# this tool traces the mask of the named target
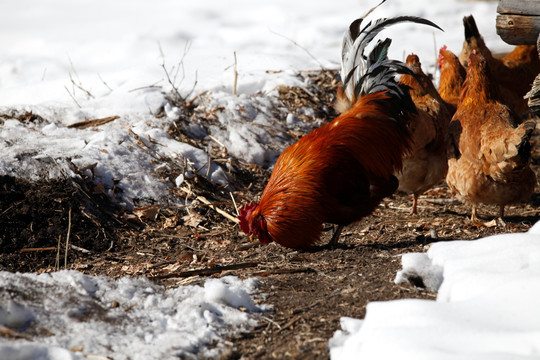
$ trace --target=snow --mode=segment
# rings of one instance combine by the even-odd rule
[[[365,320],[341,318],[341,326],[329,343],[332,359],[415,359],[540,359],[540,308],[537,303],[540,293],[540,222],[525,233],[502,234],[471,241],[438,242],[432,245],[426,253],[405,254],[402,258],[402,269],[396,276],[395,283],[405,283],[409,278],[420,279],[429,291],[437,291],[437,301],[411,299],[368,303]]]
[[[74,175],[72,164],[80,168],[93,167],[95,181],[108,191],[115,186],[123,190],[121,201],[127,208],[157,202],[167,204],[177,202],[168,191],[177,184],[158,176],[159,170],[175,164],[188,164],[186,169],[179,165],[175,175],[189,179],[195,171],[220,185],[228,185],[227,166],[211,162],[209,173],[207,149],[199,149],[172,139],[166,131],[183,111],[167,100],[166,95],[173,90],[166,74],[182,95],[192,98],[206,91],[197,101],[197,106],[208,112],[219,107],[219,126],[210,129],[211,135],[226,147],[229,154],[244,161],[270,167],[284,148],[293,140],[274,135],[291,128],[306,131],[321,122],[306,124],[285,113],[276,118],[278,87],[284,85],[304,86],[297,75],[298,71],[325,68],[338,69],[341,38],[349,23],[377,2],[346,0],[339,3],[275,0],[261,4],[243,0],[182,2],[167,0],[154,2],[118,0],[113,3],[101,0],[72,3],[66,0],[53,0],[36,4],[29,0],[10,0],[0,4],[0,127],[0,173],[33,179]],[[383,35],[393,38],[390,55],[401,60],[412,51],[419,55],[427,72],[434,72],[437,48],[445,44],[456,53],[460,51],[463,36],[461,18],[473,12],[488,44],[497,52],[508,47],[494,33],[496,2],[449,1],[443,5],[427,1],[390,0],[374,12],[373,17],[409,14],[426,17],[443,27],[444,32],[419,24],[399,24],[384,31]],[[116,120],[101,126],[82,130],[66,127],[84,120],[105,118],[110,116],[120,116]],[[30,111],[41,116],[45,121],[19,122],[12,117]],[[206,132],[196,123],[190,125],[190,136],[207,137]],[[232,95],[235,53],[237,58],[238,95]],[[163,109],[165,116],[155,117]]]
[[[129,208],[145,202],[177,203],[168,190],[184,183],[195,171],[220,185],[228,185],[227,166],[208,161],[208,151],[172,139],[166,131],[183,112],[166,98],[175,86],[183,96],[194,97],[202,93],[195,105],[208,113],[217,108],[218,125],[208,130],[225,147],[230,155],[269,168],[290,141],[275,134],[295,127],[305,131],[319,123],[307,124],[287,113],[276,116],[278,86],[306,86],[297,75],[299,70],[338,69],[341,37],[349,23],[379,1],[353,0],[315,2],[275,0],[262,3],[243,0],[220,1],[131,0],[51,1],[5,0],[0,7],[0,173],[31,179],[75,176],[71,163],[94,174],[95,180],[109,190],[117,179],[123,191],[120,201]],[[0,359],[81,359],[90,354],[118,359],[160,359],[218,355],[227,333],[248,330],[254,323],[256,280],[210,279],[203,285],[165,289],[143,279],[94,277],[70,271],[36,275],[0,272],[0,333],[15,332],[16,338],[0,337]],[[433,244],[427,253],[403,255],[403,269],[397,276],[398,283],[412,277],[437,293],[437,301],[405,300],[368,304],[365,320],[345,318],[329,343],[332,359],[363,358],[386,359],[540,359],[540,264],[540,230],[538,225],[526,234],[500,235],[484,239]],[[463,40],[462,17],[473,13],[489,47],[497,53],[510,49],[495,35],[496,2],[450,0],[446,2],[390,0],[373,13],[373,17],[404,15],[424,16],[442,27],[444,32],[416,24],[401,24],[385,30],[382,36],[393,38],[389,56],[402,59],[411,52],[418,54],[427,72],[434,73],[438,47],[445,45],[458,54]],[[118,119],[95,128],[77,129],[67,127],[81,121],[119,115]],[[162,180],[158,171],[178,163],[176,181]],[[210,135],[195,122],[189,126],[190,136],[201,138]],[[44,120],[19,121],[12,118],[29,111]],[[237,57],[238,95],[232,95],[235,52]]]
[[[37,275],[0,272],[0,329],[10,329],[22,333],[21,338],[16,341],[0,337],[0,359],[84,359],[88,354],[117,359],[160,359],[214,357],[223,349],[223,336],[239,331],[247,331],[257,322],[249,317],[250,313],[264,311],[253,302],[252,294],[258,289],[256,279],[241,280],[235,277],[207,280],[203,286],[184,286],[168,289],[156,285],[146,279],[124,278],[114,280],[109,278],[84,275],[75,271],[61,271]],[[32,334],[32,342],[24,338]]]

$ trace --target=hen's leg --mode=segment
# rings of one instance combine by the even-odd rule
[[[506,224],[503,219],[504,215],[504,205],[500,205],[499,213],[499,217],[496,220],[498,224],[502,227],[506,227]]]
[[[411,210],[410,215],[416,215],[417,213],[417,208],[418,196],[417,194],[413,194],[413,202]]]
[[[498,225],[502,227],[506,227],[506,223],[503,221],[504,209],[504,205],[501,205],[500,209],[499,210],[499,216],[496,218],[490,221],[486,222],[482,222],[477,216],[477,206],[473,203],[471,217],[471,221],[475,226],[482,227],[480,226],[489,227],[494,227]]]
[[[485,224],[477,218],[477,205],[475,204],[472,205],[471,216],[471,221],[474,226],[484,226]]]

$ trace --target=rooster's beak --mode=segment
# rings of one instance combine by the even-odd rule
[[[254,234],[250,234],[249,236],[250,242],[251,242],[255,241],[255,237]]]

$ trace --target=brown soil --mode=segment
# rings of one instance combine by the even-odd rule
[[[474,227],[469,222],[470,208],[453,200],[444,184],[432,189],[419,199],[419,215],[409,216],[411,200],[407,195],[397,194],[386,200],[372,215],[345,229],[337,248],[296,251],[275,245],[261,246],[241,234],[237,226],[199,200],[190,208],[163,208],[152,206],[129,213],[118,208],[90,178],[34,182],[0,176],[0,270],[31,272],[42,272],[64,267],[65,243],[69,231],[68,267],[89,274],[107,275],[115,278],[127,275],[148,277],[166,286],[201,284],[208,278],[229,275],[261,278],[260,292],[266,296],[260,302],[273,305],[273,311],[257,314],[259,325],[247,333],[231,335],[229,351],[223,354],[223,359],[321,359],[328,358],[327,341],[340,327],[339,321],[342,316],[364,318],[367,302],[407,298],[434,299],[436,295],[411,286],[396,285],[393,281],[400,264],[400,254],[425,251],[433,242],[460,239],[473,239],[497,233],[525,231],[540,218],[538,193],[527,204],[506,207],[506,227]],[[269,175],[268,171],[237,162],[235,201],[243,203],[259,195]],[[195,194],[180,192],[174,195],[192,198],[204,197],[229,214],[236,213],[228,192],[195,177],[190,184]],[[497,208],[480,207],[480,216],[488,220],[495,216]],[[536,148],[533,167],[538,177],[540,156]],[[56,249],[59,243],[59,262]],[[326,233],[323,242],[330,238]]]

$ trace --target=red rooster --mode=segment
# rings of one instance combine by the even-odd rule
[[[343,227],[371,214],[381,200],[396,191],[399,183],[393,173],[401,169],[403,157],[411,149],[411,137],[407,129],[410,114],[415,112],[415,106],[412,101],[407,87],[396,82],[396,76],[404,73],[413,75],[411,70],[401,62],[387,58],[387,53],[391,40],[378,41],[368,56],[364,56],[364,49],[379,32],[387,26],[405,21],[427,24],[439,28],[434,23],[418,17],[403,16],[394,18],[377,20],[361,27],[363,18],[355,20],[350,26],[343,39],[341,77],[343,81],[343,93],[351,100],[350,109],[322,127],[315,129],[294,144],[285,149],[278,159],[259,203],[252,202],[244,206],[239,213],[239,225],[246,234],[256,236],[264,245],[273,241],[285,247],[296,248],[308,248],[318,243],[325,222],[339,225],[329,244],[336,244]]]

